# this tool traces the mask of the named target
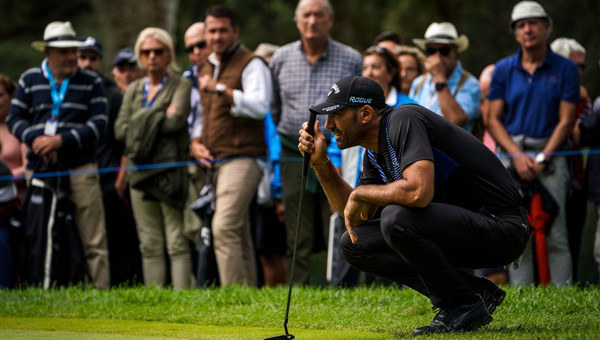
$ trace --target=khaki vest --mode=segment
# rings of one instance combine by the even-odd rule
[[[201,100],[203,107],[203,120],[201,141],[210,151],[214,157],[219,158],[237,157],[241,156],[260,157],[266,156],[266,144],[264,138],[264,121],[249,118],[233,117],[230,113],[231,105],[227,100],[225,95],[209,92],[201,92]],[[255,57],[253,53],[237,43],[229,53],[224,55],[221,61],[217,82],[225,84],[229,88],[242,90],[242,72],[249,62]],[[206,74],[213,77],[215,66],[207,62],[203,67],[200,74],[202,76]]]

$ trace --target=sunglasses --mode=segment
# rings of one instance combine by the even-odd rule
[[[144,49],[140,50],[141,55],[148,56],[153,52],[155,56],[159,56],[163,54],[165,50],[164,48],[158,48],[156,49]]]
[[[438,48],[428,47],[427,47],[425,51],[426,56],[430,56],[436,53],[437,51],[442,56],[448,56],[451,50],[451,47],[446,46]]]
[[[375,52],[376,53],[384,54],[390,52],[385,48],[381,46],[370,46],[366,51],[367,54]]]
[[[203,40],[193,45],[187,46],[186,45],[185,50],[188,54],[189,53],[193,52],[194,48],[196,47],[200,49],[203,49],[207,47],[206,41]]]

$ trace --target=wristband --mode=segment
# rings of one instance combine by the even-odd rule
[[[331,160],[329,159],[331,158],[327,157],[327,160],[319,163],[313,164],[314,163],[309,164],[311,165],[311,167],[322,165],[327,163]]]

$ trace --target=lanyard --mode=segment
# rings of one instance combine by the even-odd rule
[[[390,173],[392,177],[391,179],[388,179],[385,173],[382,168],[378,163],[375,156],[374,152],[370,150],[367,150],[368,158],[371,163],[376,167],[382,179],[385,183],[389,183],[403,178],[402,175],[399,162],[398,162],[395,150],[393,148],[389,139],[389,115],[386,121],[386,138],[389,155],[389,162],[386,159],[386,163],[390,163],[392,164],[386,164],[386,167]]]
[[[356,172],[356,176],[354,186],[355,189],[357,187],[361,176],[362,170],[363,149],[363,147],[359,146],[358,146],[358,155]]]
[[[52,98],[53,104],[51,113],[54,118],[58,117],[61,105],[64,100],[65,95],[71,78],[66,78],[62,83],[59,91],[57,91],[56,86],[56,82],[49,68],[47,62],[44,66],[47,73],[50,86],[50,93]]]
[[[159,93],[162,89],[167,81],[169,77],[169,73],[166,73],[158,87],[157,91],[152,100],[151,102],[146,105],[147,101],[147,97],[149,89],[150,83],[149,78],[146,78],[143,95],[142,106],[142,107],[146,107],[150,108],[152,107],[155,100]]]

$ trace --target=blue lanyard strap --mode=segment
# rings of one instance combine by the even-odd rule
[[[382,179],[385,183],[389,183],[403,178],[402,175],[400,165],[397,159],[397,156],[395,151],[391,144],[389,137],[389,115],[386,120],[386,138],[389,156],[389,159],[385,159],[386,167],[390,173],[392,177],[391,181],[387,177],[381,166],[377,162],[374,152],[370,150],[367,150],[369,160],[377,169]]]
[[[146,78],[145,84],[144,85],[144,89],[142,103],[142,107],[146,107],[150,108],[152,107],[155,100],[159,93],[162,89],[167,81],[169,77],[169,73],[166,73],[161,82],[158,88],[156,93],[150,102],[150,103],[147,104],[147,99],[150,83],[149,78]]]
[[[47,61],[44,65],[49,83],[50,87],[50,92],[53,103],[51,113],[53,117],[58,117],[60,110],[60,108],[64,100],[70,80],[70,78],[66,78],[62,83],[59,91],[57,91],[55,79],[50,70]]]

